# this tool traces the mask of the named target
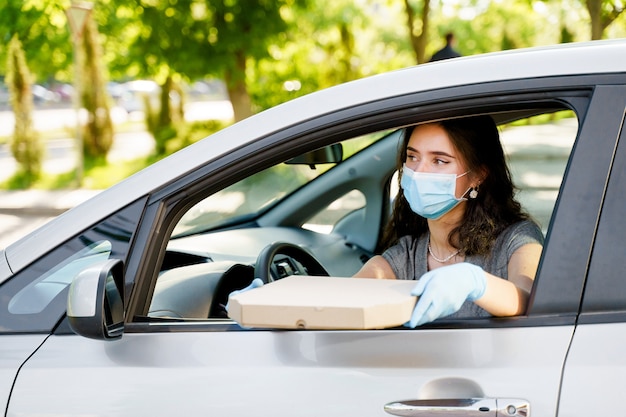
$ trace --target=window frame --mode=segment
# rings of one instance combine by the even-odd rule
[[[591,253],[591,261],[586,281],[584,298],[581,308],[580,324],[622,322],[626,321],[626,282],[623,275],[626,268],[626,258],[624,254],[624,237],[626,233],[626,226],[623,220],[624,197],[626,192],[626,86],[612,86],[610,90],[606,92],[607,97],[606,102],[611,104],[611,113],[620,113],[621,121],[616,132],[613,128],[607,135],[614,135],[616,141],[610,173],[607,177],[606,192],[602,202],[600,218],[594,243]]]
[[[181,178],[153,194],[147,212],[154,214],[154,222],[144,224],[138,238],[143,249],[141,259],[132,272],[139,278],[129,309],[129,318],[146,310],[146,301],[154,286],[156,275],[147,265],[159,265],[170,232],[182,212],[205,196],[240,179],[263,166],[285,160],[300,152],[324,146],[346,138],[427,120],[464,115],[469,113],[501,111],[533,107],[549,109],[558,103],[578,114],[579,132],[587,136],[600,117],[599,110],[591,106],[591,115],[587,113],[587,107],[602,98],[596,98],[596,84],[611,84],[612,76],[556,77],[528,80],[517,80],[458,87],[432,92],[423,92],[388,99],[321,116],[298,127],[289,127],[253,141],[249,144],[216,161],[212,161],[188,176]],[[539,297],[533,296],[527,317],[481,319],[441,324],[436,327],[487,327],[573,324],[578,311],[584,274],[588,260],[577,255],[567,271],[558,271],[563,262],[554,259],[564,255],[565,249],[558,249],[558,241],[566,242],[573,237],[562,220],[551,221],[550,228],[557,227],[559,237],[548,234],[546,245],[553,241],[548,254],[542,257],[537,277],[537,289],[546,292]],[[555,209],[562,213],[567,209],[558,207],[574,199],[571,194],[584,173],[574,170],[574,179],[569,179],[569,167],[573,159],[577,167],[588,144],[581,147],[575,143]],[[177,325],[132,323],[127,328],[128,332],[159,331],[176,331]],[[208,321],[204,323],[185,325],[184,329],[223,330],[231,328],[231,322]],[[597,219],[591,216],[584,222],[587,245],[592,240],[590,229],[594,229]],[[585,187],[591,189],[604,179],[595,175],[585,180]],[[585,213],[593,212],[594,203],[581,207]],[[561,287],[567,282],[574,289],[564,294]],[[603,141],[601,150],[611,146]],[[245,159],[245,167],[238,162]]]

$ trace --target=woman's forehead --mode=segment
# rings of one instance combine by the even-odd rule
[[[446,131],[441,125],[435,124],[426,124],[422,125],[416,126],[411,135],[407,144],[407,149],[409,148],[421,153],[432,152],[443,152],[455,156],[459,153],[455,148]]]

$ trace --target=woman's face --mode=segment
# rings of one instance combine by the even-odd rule
[[[472,187],[472,175],[468,175],[458,176],[467,172],[466,164],[462,157],[453,145],[446,131],[439,124],[424,124],[415,127],[409,139],[406,150],[407,156],[405,163],[408,168],[416,172],[449,174],[453,174],[457,175],[456,192],[459,199],[468,189]]]

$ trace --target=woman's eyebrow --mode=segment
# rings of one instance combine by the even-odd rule
[[[430,151],[432,152],[427,152],[429,153],[436,156],[444,156],[449,158],[456,159],[454,156],[446,152],[442,151]],[[417,153],[421,153],[418,150],[410,146],[407,146],[407,152],[409,151]]]
[[[444,156],[449,158],[456,159],[454,156],[446,152],[442,151],[433,151],[432,154],[440,156]]]

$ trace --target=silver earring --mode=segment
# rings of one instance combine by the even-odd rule
[[[477,187],[475,188],[474,188],[470,191],[469,196],[472,199],[476,199],[478,195],[478,191]]]

